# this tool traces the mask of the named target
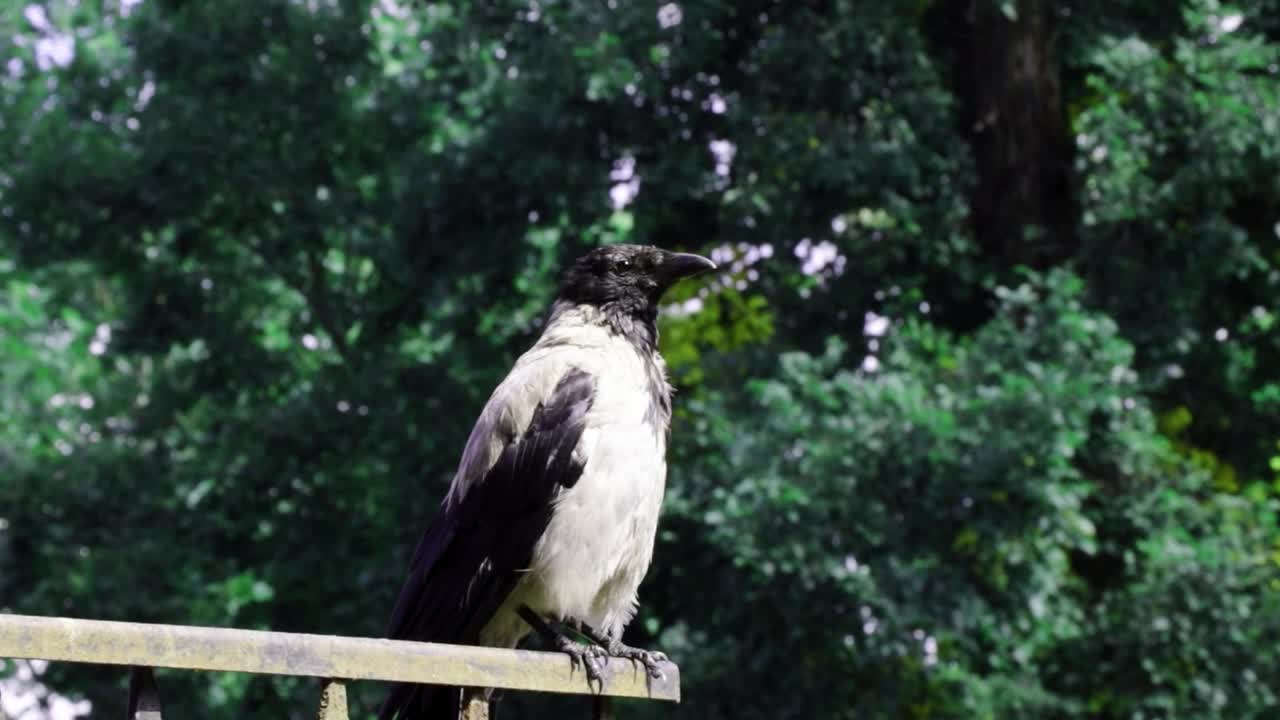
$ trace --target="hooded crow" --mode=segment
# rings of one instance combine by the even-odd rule
[[[533,629],[545,630],[555,622],[574,628],[596,644],[585,646],[559,634],[557,644],[598,681],[602,656],[632,658],[655,672],[665,655],[622,645],[621,634],[637,610],[637,591],[651,561],[666,475],[666,450],[672,391],[658,347],[658,300],[675,282],[716,268],[708,258],[646,246],[612,244],[589,251],[568,268],[542,334],[494,390],[472,430],[446,497],[421,537],[393,612],[388,633],[389,638],[513,648]],[[405,684],[395,684],[379,712],[381,720],[456,720],[461,699],[460,688]]]

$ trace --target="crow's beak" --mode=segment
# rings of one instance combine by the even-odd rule
[[[657,270],[661,282],[666,285],[671,285],[682,279],[694,276],[717,269],[716,264],[708,258],[695,254],[667,252]]]

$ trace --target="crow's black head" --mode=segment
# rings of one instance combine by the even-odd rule
[[[637,313],[655,312],[660,296],[679,280],[715,269],[715,263],[700,255],[673,252],[650,246],[630,245],[609,245],[594,249],[578,259],[566,272],[559,297],[572,302],[602,306],[607,305]]]

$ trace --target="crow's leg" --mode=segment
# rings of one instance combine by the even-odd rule
[[[587,637],[601,646],[609,656],[626,659],[643,664],[651,678],[662,678],[661,665],[670,661],[663,652],[646,650],[625,645],[617,638],[611,637],[593,628],[585,622],[578,622],[578,629]]]
[[[604,681],[603,671],[607,665],[607,650],[601,647],[582,643],[571,637],[565,628],[555,627],[537,614],[526,605],[522,605],[518,611],[521,618],[539,633],[552,642],[558,650],[570,656],[571,662],[574,666],[581,666],[587,677],[589,686],[593,684],[603,693]]]

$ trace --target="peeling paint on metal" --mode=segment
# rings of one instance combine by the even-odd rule
[[[489,711],[490,707],[485,689],[468,688],[463,691],[463,700],[460,712],[460,720],[489,720],[490,715]]]
[[[343,683],[328,679],[323,686],[317,720],[348,720],[348,711],[346,689]]]

